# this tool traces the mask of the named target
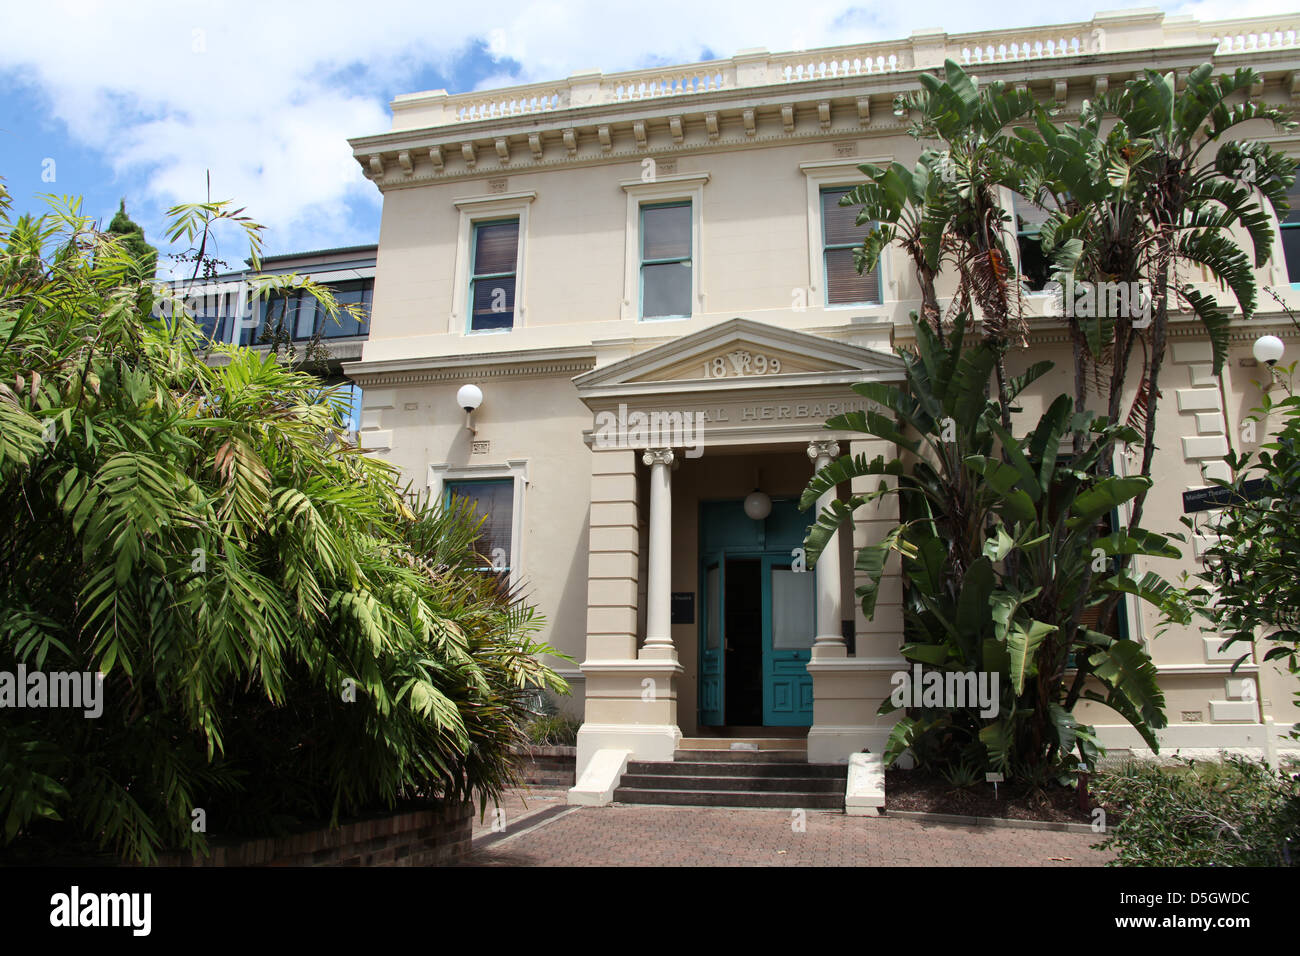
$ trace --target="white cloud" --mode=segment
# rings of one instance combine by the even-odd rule
[[[941,0],[922,7],[852,0],[790,2],[669,0],[612,4],[605,0],[500,0],[490,5],[398,0],[372,5],[332,0],[300,4],[237,1],[183,4],[168,0],[115,3],[65,1],[6,5],[5,32],[14,41],[0,47],[0,68],[40,90],[75,142],[100,150],[107,164],[157,212],[174,202],[199,200],[209,168],[217,198],[235,197],[273,231],[268,241],[279,251],[362,241],[343,216],[346,202],[379,203],[378,193],[362,176],[345,139],[382,131],[390,125],[386,102],[430,70],[445,75],[474,42],[483,45],[495,58],[519,63],[488,65],[493,85],[558,78],[583,69],[622,70],[653,63],[694,61],[710,50],[721,57],[755,45],[776,50],[905,37],[918,27],[941,26],[952,32],[995,27],[983,5]],[[1288,4],[1271,0],[1199,0],[1165,9],[1209,19],[1281,12]],[[1009,26],[1060,21],[1060,5],[1034,0],[997,16]]]

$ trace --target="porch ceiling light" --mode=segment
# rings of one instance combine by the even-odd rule
[[[466,412],[466,427],[473,433],[477,433],[472,424],[472,413],[482,404],[483,394],[480,388],[472,384],[465,384],[458,390],[456,398],[457,404]]]
[[[757,488],[745,498],[743,506],[746,514],[751,520],[760,521],[765,519],[770,515],[772,508],[772,499],[766,494]]]
[[[1253,354],[1257,361],[1265,363],[1271,367],[1281,359],[1284,353],[1284,345],[1281,339],[1272,335],[1265,335],[1258,338],[1253,345]]]

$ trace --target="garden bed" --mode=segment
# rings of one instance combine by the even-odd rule
[[[1057,786],[1037,790],[1023,783],[998,783],[995,797],[993,784],[982,783],[969,787],[957,787],[941,776],[921,770],[886,770],[886,812],[906,811],[1059,823],[1091,823],[1091,809],[1081,809],[1075,789]]]

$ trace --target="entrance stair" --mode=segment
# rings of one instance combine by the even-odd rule
[[[844,811],[848,766],[841,764],[809,764],[804,740],[793,738],[686,738],[670,762],[630,761],[614,795],[614,801],[631,804],[757,808],[800,808],[810,810]]]

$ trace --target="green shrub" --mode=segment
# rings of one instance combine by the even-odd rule
[[[566,714],[539,715],[524,728],[531,744],[546,746],[573,746],[576,742],[576,736],[582,721]]]
[[[1115,851],[1117,856],[1110,866],[1300,866],[1300,787],[1293,779],[1258,762],[1227,755],[1223,761],[1180,760],[1171,766],[1136,761],[1094,777],[1092,794],[1112,814],[1106,839],[1096,847]]]
[[[315,377],[250,349],[223,348],[225,364],[210,367],[197,352],[200,330],[181,308],[165,321],[151,314],[154,301],[179,308],[180,296],[142,282],[130,249],[77,213],[73,200],[46,216],[9,221],[0,185],[0,664],[0,672],[103,673],[102,712],[92,720],[69,708],[0,709],[0,820],[3,842],[37,850],[95,848],[147,863],[163,848],[205,852],[207,837],[190,824],[201,809],[209,836],[258,835],[429,798],[488,801],[517,778],[512,746],[523,742],[531,687],[567,691],[565,682],[539,659],[554,650],[533,640],[541,618],[485,574],[475,549],[481,518],[412,499],[399,485],[397,468],[364,454],[346,440],[345,397]],[[205,233],[214,218],[243,219],[218,203],[176,209],[172,235]],[[332,316],[339,308],[326,290],[313,289]]]

